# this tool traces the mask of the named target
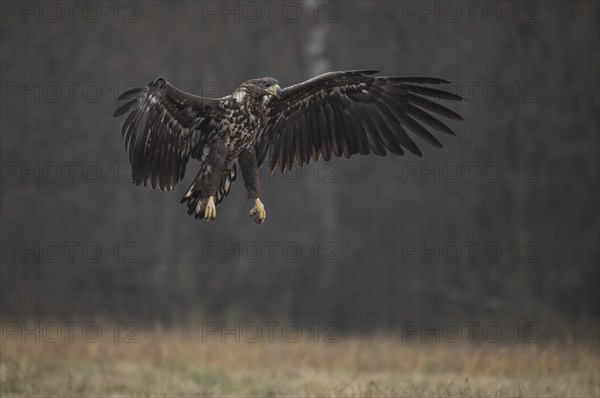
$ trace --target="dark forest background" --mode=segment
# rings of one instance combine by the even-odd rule
[[[63,2],[2,2],[1,43],[1,314],[3,319],[104,319],[187,325],[206,320],[334,322],[344,331],[391,331],[404,321],[492,320],[500,322],[533,321],[546,333],[563,328],[576,334],[576,327],[599,318],[599,43],[599,5],[595,2],[474,2],[472,10],[460,3],[424,2],[276,2],[272,16],[264,2],[152,2],[78,2],[71,16]],[[273,75],[284,87],[327,70],[378,69],[385,75],[442,77],[452,82],[446,89],[460,93],[467,101],[449,105],[467,120],[450,124],[458,137],[442,137],[443,151],[420,145],[424,157],[365,157],[316,163],[304,169],[271,176],[262,168],[262,199],[269,215],[265,224],[256,226],[247,215],[251,205],[239,180],[218,210],[215,223],[199,222],[188,216],[180,200],[198,167],[191,161],[185,180],[171,194],[133,185],[128,180],[129,170],[120,132],[122,120],[112,119],[118,94],[133,85],[145,85],[160,75],[184,91],[213,96],[226,95],[246,79]],[[63,16],[57,19],[56,11],[43,4],[54,4]]]

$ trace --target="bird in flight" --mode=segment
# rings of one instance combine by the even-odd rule
[[[259,197],[259,168],[265,161],[270,173],[278,167],[282,171],[293,168],[294,163],[301,167],[320,157],[327,161],[333,156],[350,158],[353,154],[386,156],[387,152],[402,156],[406,150],[421,157],[421,153],[408,131],[434,147],[443,146],[423,124],[441,133],[454,135],[453,131],[433,114],[456,120],[464,120],[458,114],[439,104],[440,100],[460,101],[461,96],[430,86],[449,83],[439,78],[377,76],[375,70],[357,70],[325,73],[306,81],[281,89],[276,79],[269,77],[249,80],[243,83],[230,95],[220,98],[206,98],[181,91],[162,78],[158,78],[145,87],[126,91],[118,99],[126,102],[115,111],[114,117],[129,113],[121,129],[132,170],[133,183],[171,191],[182,180],[190,157],[199,161],[199,171],[180,203],[187,203],[188,214],[208,220],[215,220],[217,206],[230,191],[231,184],[236,178],[238,163],[249,197],[255,200],[249,216],[260,225],[266,218],[265,208]]]

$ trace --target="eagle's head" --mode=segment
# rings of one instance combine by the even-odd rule
[[[236,99],[240,100],[247,95],[254,98],[266,97],[269,98],[273,96],[279,98],[282,91],[277,80],[271,77],[264,77],[266,78],[261,78],[249,80],[241,84],[233,94]]]

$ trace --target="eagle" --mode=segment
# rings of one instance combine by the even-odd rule
[[[460,96],[433,86],[449,83],[444,79],[425,77],[401,77],[379,76],[375,69],[330,72],[282,89],[276,79],[269,77],[247,80],[231,94],[218,99],[193,95],[180,90],[160,76],[146,87],[131,89],[120,95],[118,100],[125,101],[114,113],[114,118],[129,113],[121,129],[135,184],[171,191],[184,177],[189,158],[199,160],[199,171],[180,202],[187,204],[188,214],[208,220],[216,219],[216,206],[227,196],[240,168],[249,199],[254,199],[254,205],[249,215],[258,225],[266,220],[265,207],[259,197],[259,168],[265,162],[271,174],[277,167],[282,171],[303,166],[322,157],[326,162],[334,156],[348,158],[356,154],[385,156],[388,152],[401,156],[407,151],[421,157],[421,153],[412,136],[440,149],[443,145],[425,126],[447,135],[456,134],[433,114],[454,120],[464,120],[458,114],[440,104],[440,100],[461,101]]]

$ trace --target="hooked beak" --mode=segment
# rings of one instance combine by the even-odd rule
[[[278,98],[282,97],[281,96],[282,90],[279,85],[275,84],[275,85],[270,86],[267,91],[268,91],[273,95]]]

